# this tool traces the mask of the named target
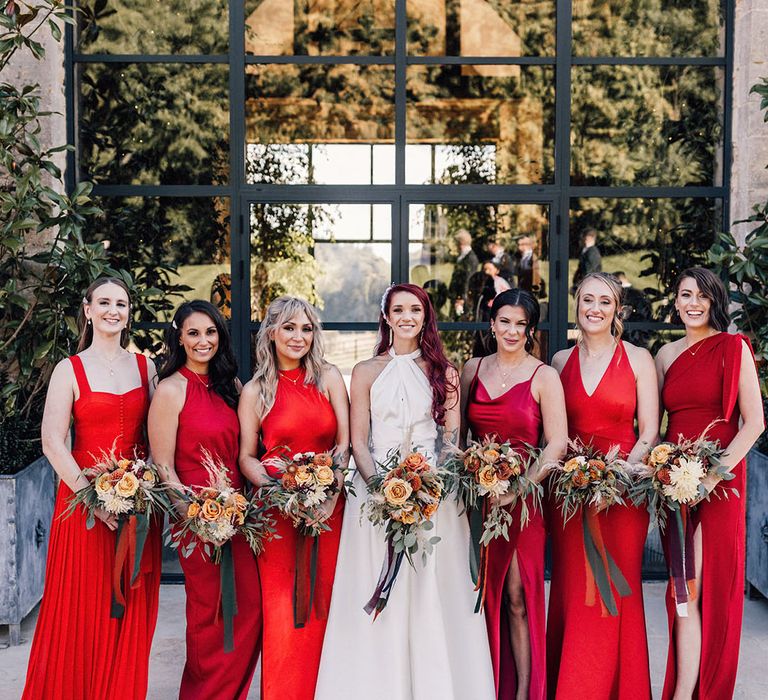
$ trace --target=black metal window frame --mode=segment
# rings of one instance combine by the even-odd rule
[[[732,94],[735,0],[724,0],[724,55],[709,57],[631,57],[613,56],[585,57],[572,55],[572,0],[555,0],[556,25],[555,54],[551,56],[489,57],[407,55],[406,38],[406,0],[395,0],[395,52],[385,56],[256,56],[245,54],[245,0],[229,0],[229,53],[214,55],[76,54],[73,29],[68,25],[65,37],[65,93],[68,142],[75,145],[75,151],[68,154],[67,185],[71,192],[77,182],[77,130],[76,66],[89,63],[223,64],[229,65],[230,126],[229,181],[226,185],[94,185],[93,195],[108,197],[224,197],[230,202],[231,269],[233,284],[232,332],[243,373],[247,375],[251,332],[259,325],[250,321],[248,211],[251,203],[287,202],[316,203],[389,203],[392,207],[392,282],[408,280],[408,205],[419,203],[451,204],[538,203],[549,207],[549,258],[550,299],[564,301],[567,297],[567,276],[570,205],[575,197],[644,198],[710,198],[722,201],[722,229],[729,228],[730,171],[732,154]],[[724,70],[723,104],[722,185],[716,186],[572,186],[570,182],[571,152],[571,68],[596,65],[665,66],[712,66]],[[247,184],[245,174],[245,66],[260,64],[339,64],[395,66],[395,183],[391,185],[277,185]],[[406,70],[411,65],[484,65],[552,66],[555,71],[555,107],[554,176],[552,184],[516,185],[405,185],[406,109]],[[550,353],[565,347],[569,325],[567,303],[552,303],[550,317],[545,328],[550,334]],[[367,330],[377,327],[372,323],[326,322],[328,330]],[[443,330],[477,330],[479,323],[443,323]],[[662,330],[673,326],[654,322],[638,324],[637,329]],[[144,323],[136,327],[153,329],[164,325]]]

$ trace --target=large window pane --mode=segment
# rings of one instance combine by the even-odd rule
[[[406,181],[410,184],[436,183],[451,184],[524,184],[552,182],[554,166],[554,70],[543,67],[500,66],[410,66],[408,70]]]
[[[573,68],[571,144],[571,183],[582,185],[721,185],[723,168],[721,148],[723,107],[722,100],[723,70],[718,68],[697,66],[577,66]]]
[[[380,298],[391,278],[391,214],[389,205],[349,204],[340,205],[279,203],[275,204],[253,204],[250,208],[251,276],[251,315],[253,320],[261,320],[268,304],[276,297],[286,294],[302,297],[319,308],[323,322],[377,322]]]
[[[77,22],[77,51],[83,53],[128,54],[222,54],[228,51],[228,2],[223,0],[118,0],[83,0],[77,2],[78,10],[75,14]]]
[[[92,64],[81,64],[78,68],[80,93],[79,130],[79,150],[81,177],[102,184],[219,184],[227,181],[229,172],[229,136],[228,68],[222,65]]]
[[[521,0],[459,0],[453,3],[442,0],[407,0],[408,25],[407,46],[409,54],[434,56],[511,57],[535,55],[555,55],[555,0],[528,2]]]
[[[627,2],[623,0],[610,0],[606,2],[573,2],[573,54],[579,56],[717,56],[723,54],[725,0],[645,0],[641,2]]]
[[[298,0],[245,0],[246,29],[245,42],[247,53],[261,56],[280,55],[383,55],[394,53],[394,0]]]
[[[258,65],[248,66],[246,78],[246,128],[247,150],[246,179],[248,183],[303,184],[392,184],[394,180],[394,71],[390,67],[345,65],[323,66]]]

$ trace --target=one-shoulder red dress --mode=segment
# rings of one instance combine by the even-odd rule
[[[733,469],[734,479],[720,483],[708,501],[704,501],[691,511],[692,527],[701,526],[703,554],[700,602],[702,621],[702,642],[699,678],[694,697],[701,700],[724,700],[732,697],[736,679],[742,622],[745,555],[745,464],[743,460]],[[720,419],[708,432],[708,437],[719,441],[725,448],[738,432],[740,416],[737,401],[743,342],[748,342],[743,336],[720,333],[701,341],[682,353],[668,368],[662,391],[662,403],[668,414],[667,440],[677,441],[679,436],[692,439],[698,437],[712,421]],[[674,635],[675,606],[671,586],[667,598],[670,640],[663,698],[672,698],[676,683],[676,665]],[[724,490],[737,489],[739,496],[729,493],[727,498]]]
[[[524,592],[531,652],[531,671],[528,697],[532,700],[544,700],[546,693],[545,599],[544,590],[544,553],[546,532],[543,514],[540,510],[531,510],[530,520],[524,529],[519,529],[521,504],[517,503],[512,512],[514,523],[509,532],[509,541],[502,538],[494,539],[488,546],[488,565],[486,585],[485,614],[498,699],[516,697],[517,682],[516,671],[511,645],[508,617],[502,613],[505,579],[516,551]],[[530,378],[513,386],[500,396],[492,398],[478,376],[482,359],[470,387],[467,408],[467,421],[474,440],[495,434],[502,441],[509,441],[515,450],[522,454],[526,454],[526,445],[539,446],[542,434],[542,417],[540,407],[530,391],[533,379],[541,365],[536,368]]]
[[[319,535],[317,571],[311,615],[302,628],[294,628],[294,586],[297,552],[302,537],[287,518],[277,515],[277,532],[281,539],[271,539],[258,559],[264,607],[261,699],[266,700],[313,700],[336,567],[343,515],[344,501],[340,497],[333,514],[326,522],[330,530]],[[289,456],[299,452],[324,452],[334,449],[337,430],[336,415],[330,403],[314,384],[304,384],[304,368],[281,372],[274,405],[262,422],[262,439],[268,455],[287,447]],[[308,560],[311,550],[307,545],[300,548]]]
[[[125,586],[126,611],[121,619],[111,618],[112,576],[115,558],[116,534],[97,518],[93,529],[87,530],[85,510],[79,508],[70,516],[62,517],[73,493],[62,481],[58,489],[51,529],[44,592],[28,666],[23,700],[143,700],[147,694],[149,653],[156,622],[161,568],[161,527],[151,527],[145,544],[137,586]],[[123,394],[91,391],[81,359],[77,355],[70,358],[80,394],[73,407],[75,438],[72,454],[81,469],[92,466],[102,450],[109,451],[114,446],[119,457],[145,456],[144,428],[149,404],[147,362],[144,356],[136,355],[142,385]]]
[[[548,697],[566,700],[588,697],[592,700],[646,700],[651,697],[649,664],[642,591],[642,559],[649,521],[647,509],[630,505],[614,506],[597,515],[605,547],[621,570],[631,590],[630,596],[622,597],[614,590],[619,615],[612,616],[603,609],[599,594],[588,605],[587,570],[582,520],[577,514],[563,527],[561,512],[550,498],[550,528],[553,560],[547,632]],[[635,378],[623,342],[619,342],[605,372],[593,394],[587,394],[582,381],[578,347],[573,349],[561,373],[566,405],[570,439],[578,438],[604,452],[617,444],[626,457],[636,443],[635,422],[637,399]]]
[[[224,626],[219,604],[220,596],[220,567],[212,562],[198,546],[188,558],[180,556],[180,562],[185,576],[187,657],[182,677],[179,698],[183,700],[214,700],[221,698],[244,700],[247,696],[261,647],[261,596],[256,558],[243,537],[237,536],[231,542],[235,576],[237,612],[234,618],[234,650],[230,653],[224,653]],[[239,441],[239,424],[236,411],[228,405],[220,395],[208,388],[208,377],[199,375],[183,366],[178,371],[187,379],[185,404],[179,413],[175,457],[175,469],[181,483],[191,486],[207,486],[209,477],[202,463],[204,449],[221,460],[227,468],[233,488],[242,488],[244,481],[238,467]]]

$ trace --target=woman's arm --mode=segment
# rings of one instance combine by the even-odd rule
[[[655,365],[653,359],[648,351],[631,345],[629,358],[636,377],[638,439],[626,459],[630,465],[640,464],[651,448],[658,442],[660,409],[659,404],[659,382]]]
[[[459,446],[459,433],[461,422],[459,375],[454,367],[449,366],[446,372],[447,385],[448,389],[444,405],[445,409],[445,421],[441,431],[441,441],[438,459],[438,464],[443,464]]]
[[[477,370],[477,366],[479,362],[479,358],[472,358],[466,362],[462,370],[460,386],[460,419],[459,446],[464,449],[467,444],[467,437],[469,432],[469,428],[467,420],[467,408],[471,384]]]
[[[262,418],[261,411],[261,404],[256,387],[250,380],[243,388],[240,396],[238,408],[238,415],[240,426],[240,443],[239,464],[241,471],[246,478],[257,487],[268,484],[269,480],[265,468],[257,457],[260,431]]]
[[[567,416],[563,388],[557,371],[551,367],[541,367],[534,380],[533,392],[539,403],[542,416],[543,435],[545,446],[541,454],[539,461],[530,477],[534,482],[539,483],[548,475],[552,467],[559,462],[566,453],[568,436]]]
[[[375,462],[369,450],[370,422],[370,390],[375,371],[371,364],[372,361],[357,364],[353,370],[350,389],[351,397],[350,424],[352,451],[355,462],[356,468],[366,482],[375,474],[376,469]]]
[[[333,513],[340,495],[343,484],[343,475],[348,466],[350,453],[349,448],[350,439],[349,414],[349,400],[342,375],[335,366],[329,365],[324,373],[324,382],[328,392],[328,397],[335,414],[337,423],[336,442],[336,449],[335,453],[338,465],[336,469],[336,479],[340,489],[329,499],[320,506],[320,510],[327,519]]]

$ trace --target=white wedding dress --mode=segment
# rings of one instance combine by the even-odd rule
[[[336,573],[315,695],[315,700],[491,700],[496,696],[484,615],[474,613],[475,598],[468,565],[469,528],[453,496],[444,499],[433,519],[435,527],[429,534],[442,538],[423,566],[420,552],[414,559],[415,569],[404,560],[386,606],[375,621],[363,608],[374,592],[386,553],[383,527],[374,527],[361,512],[368,493],[360,473],[354,475],[355,494],[350,496],[345,509]],[[396,357],[391,351],[392,359],[371,386],[371,440],[374,459],[382,462],[391,448],[419,448],[433,456],[438,432],[431,414],[432,394],[429,382],[415,361],[421,351]]]

